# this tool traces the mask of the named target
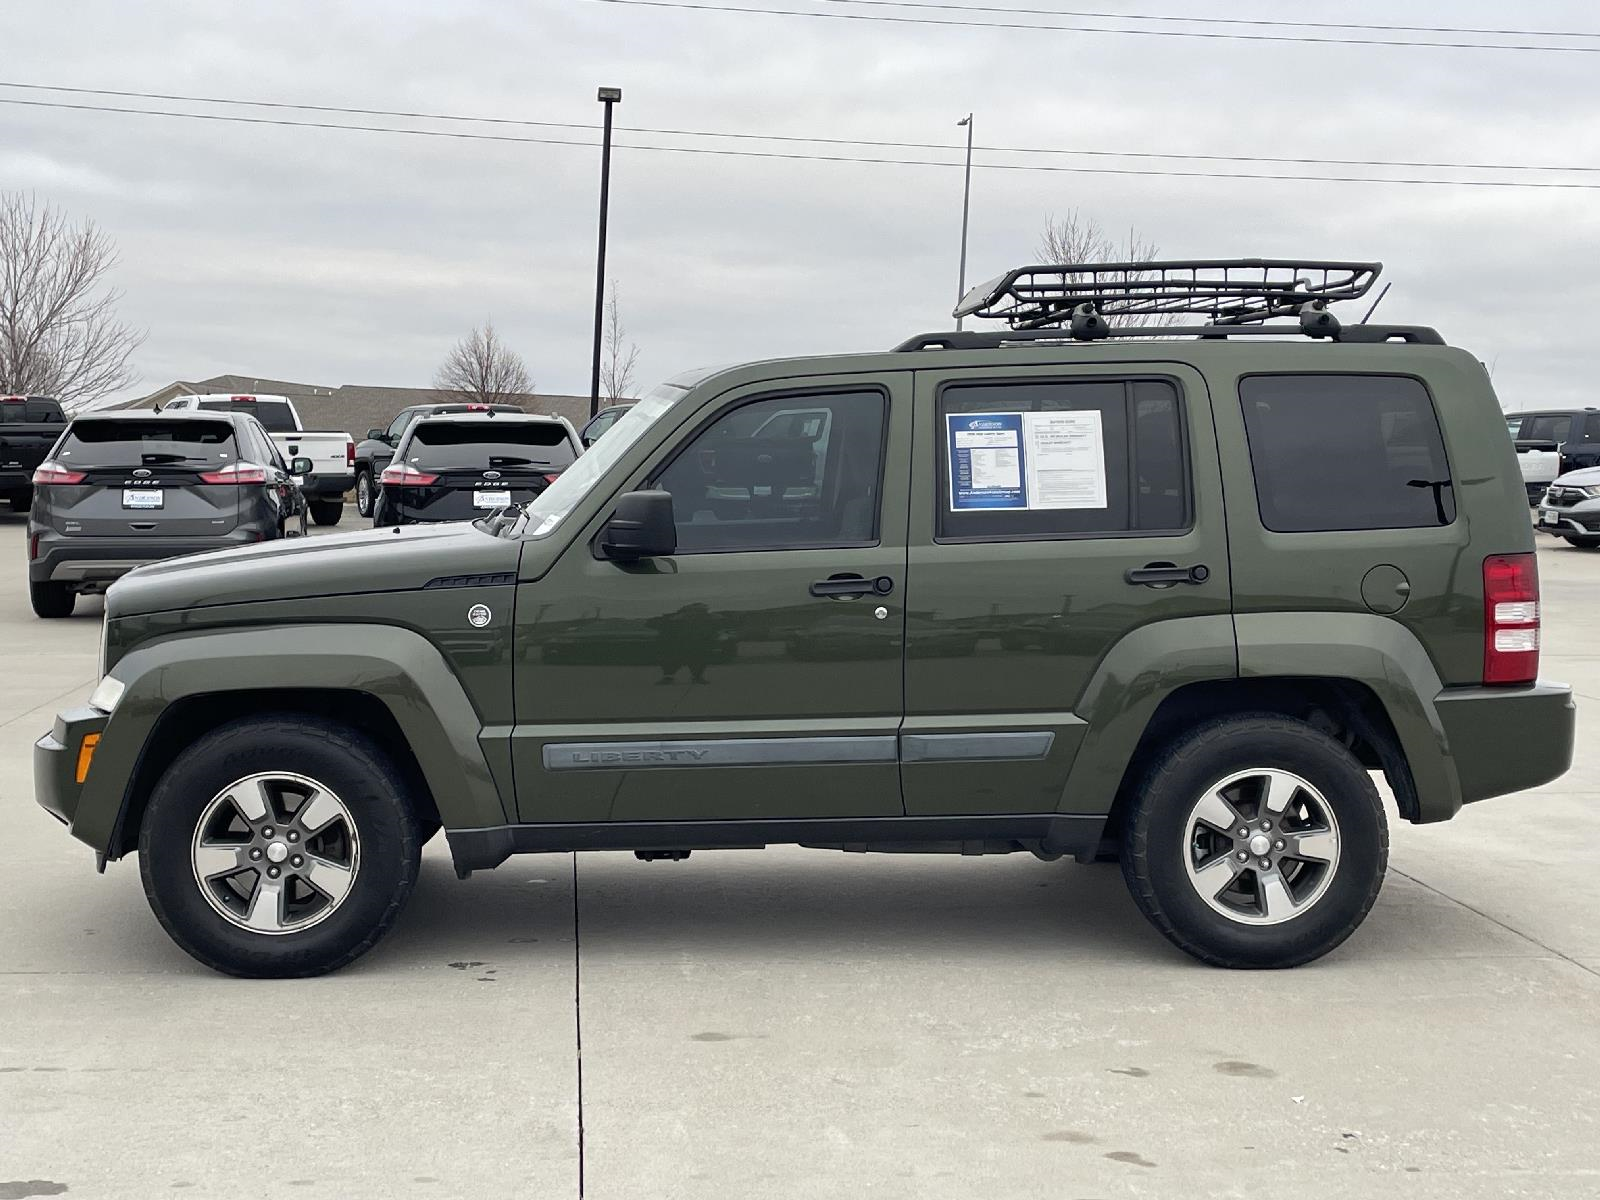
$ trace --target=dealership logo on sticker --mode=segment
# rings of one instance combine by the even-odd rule
[[[492,611],[485,604],[475,604],[468,610],[467,619],[474,628],[482,628],[489,624],[492,618]]]

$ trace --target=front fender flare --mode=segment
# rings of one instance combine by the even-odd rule
[[[72,833],[102,853],[113,855],[123,813],[132,799],[133,781],[152,731],[173,702],[193,697],[249,690],[333,690],[362,692],[375,698],[391,713],[416,759],[447,829],[506,823],[510,811],[500,793],[479,739],[484,726],[462,685],[436,647],[416,631],[379,624],[320,624],[206,631],[174,635],[139,646],[119,660],[111,673],[127,687],[104,732],[73,820]]]

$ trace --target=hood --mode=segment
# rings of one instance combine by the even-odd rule
[[[255,546],[189,555],[140,567],[111,585],[106,598],[107,618],[227,604],[293,600],[297,598],[420,589],[438,578],[467,575],[516,573],[521,543],[484,533],[467,522],[370,530],[334,535],[280,540]]]
[[[1575,487],[1600,485],[1600,467],[1590,467],[1569,472],[1561,475],[1553,481],[1553,486],[1571,486]]]

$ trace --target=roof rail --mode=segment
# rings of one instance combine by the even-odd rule
[[[1057,344],[1114,338],[1156,338],[1165,339],[1196,338],[1203,341],[1266,336],[1303,336],[1310,332],[1296,324],[1249,326],[1214,324],[1179,326],[1105,327],[1106,332],[1086,338],[1071,330],[1049,329],[998,331],[958,331],[921,333],[895,346],[894,351],[989,349],[1033,343]],[[1327,314],[1318,314],[1330,317],[1331,327],[1308,335],[1336,342],[1370,344],[1397,341],[1413,344],[1443,345],[1447,343],[1432,327],[1411,325],[1366,325],[1341,326]]]
[[[971,316],[1004,320],[1014,331],[1070,326],[1075,337],[1085,340],[1104,335],[1105,318],[1142,315],[1200,314],[1220,325],[1256,323],[1278,316],[1303,316],[1324,312],[1328,303],[1363,297],[1382,271],[1382,263],[1293,259],[1210,259],[1019,266],[969,291],[952,312],[956,318]]]

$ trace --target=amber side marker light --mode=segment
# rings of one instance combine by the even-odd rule
[[[84,783],[89,772],[94,754],[102,735],[98,733],[85,734],[81,742],[76,764],[75,778],[78,784]]]

